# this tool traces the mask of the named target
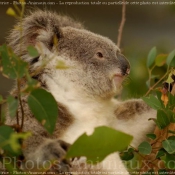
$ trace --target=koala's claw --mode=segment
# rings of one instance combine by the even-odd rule
[[[47,172],[53,172],[57,174],[68,174],[70,175],[70,168],[71,166],[69,161],[65,159],[66,152],[67,152],[70,146],[71,145],[61,140],[48,140],[32,154],[28,157],[28,160],[35,162],[37,167],[39,167],[40,170],[39,171],[46,168],[47,170]],[[30,170],[32,169],[28,169],[24,168],[26,170]],[[39,169],[35,167],[34,169],[38,170],[36,169]]]
[[[59,173],[64,174],[66,174],[71,175],[70,168],[71,166],[68,161],[64,160],[60,163],[60,165],[61,169],[60,167]]]
[[[56,140],[54,141],[49,143],[45,145],[46,152],[43,155],[43,159],[48,160],[52,160],[54,159],[56,163],[52,163],[54,164],[49,171],[52,171],[61,174],[70,174],[70,168],[71,166],[69,161],[64,158],[70,146],[71,145],[61,140]]]
[[[70,161],[68,161],[64,159],[64,161],[63,159],[60,163],[59,161],[59,164],[56,164],[51,167],[47,172],[55,172],[56,174],[71,175],[71,174],[70,170],[71,166],[69,162]]]

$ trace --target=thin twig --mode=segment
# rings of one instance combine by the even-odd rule
[[[170,72],[168,72],[160,79],[151,87],[149,89],[145,95],[146,96],[160,83],[168,74]]]
[[[2,114],[1,116],[2,110],[2,105],[0,103],[0,125],[2,121]]]
[[[117,47],[118,46],[120,48],[122,36],[123,29],[125,24],[126,18],[126,5],[125,0],[123,0],[122,11],[122,17],[119,29],[118,30]]]
[[[19,111],[17,109],[16,114],[16,118],[17,124],[19,127]]]
[[[24,122],[24,111],[22,102],[21,97],[21,92],[20,85],[20,81],[21,80],[17,79],[17,83],[18,93],[18,99],[20,104],[21,112],[21,130],[22,130]]]

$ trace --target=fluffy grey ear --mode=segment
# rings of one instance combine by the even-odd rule
[[[36,44],[36,42],[41,42],[46,45],[50,50],[53,45],[54,36],[55,38],[56,36],[59,40],[62,35],[61,29],[60,28],[59,17],[57,14],[45,11],[37,11],[31,15],[27,16],[29,17],[24,18],[24,20],[23,24],[24,30],[23,34],[26,35],[24,34],[28,35],[27,37],[28,41],[26,41],[30,44]]]
[[[11,32],[8,38],[7,37],[8,44],[14,51],[16,54],[28,62],[31,62],[31,59],[28,54],[27,50],[27,46],[31,45],[35,46],[38,43],[42,43],[49,50],[51,50],[54,44],[54,40],[55,36],[58,40],[62,37],[63,37],[62,33],[61,28],[67,26],[71,26],[77,28],[82,28],[81,24],[76,22],[70,18],[69,17],[57,15],[57,14],[52,12],[44,11],[39,10],[39,11],[32,12],[23,19],[22,24],[22,31],[20,31],[20,24],[19,22]]]
[[[32,59],[28,54],[27,49],[27,47],[30,45],[36,46],[38,42],[39,43],[47,50],[51,50],[54,44],[55,38],[55,36],[58,40],[63,37],[62,31],[61,29],[68,26],[79,29],[84,27],[80,23],[73,20],[73,19],[66,16],[59,15],[53,12],[38,10],[34,11],[36,12],[29,12],[29,14],[23,19],[22,24],[22,31],[20,31],[20,24],[19,22],[11,32],[8,38],[7,37],[8,44],[13,50],[16,54],[26,61],[31,63]]]
[[[59,40],[62,36],[62,32],[60,28],[59,16],[54,13],[52,13],[44,11],[37,11],[24,18],[22,22],[22,29],[20,32],[20,24],[19,22],[11,32],[8,38],[8,44],[14,51],[18,56],[20,56],[27,61],[30,61],[28,56],[27,53],[27,48],[30,44],[31,45],[35,46],[38,42],[43,44],[50,50],[51,50],[54,44],[54,37],[55,37]]]

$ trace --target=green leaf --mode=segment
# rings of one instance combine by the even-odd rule
[[[170,65],[171,67],[175,67],[175,57],[174,57],[171,62]]]
[[[169,84],[170,84],[174,82],[174,81],[172,77],[172,73],[170,73],[167,80],[165,81]]]
[[[151,85],[151,81],[149,80],[146,81],[146,85],[149,89]]]
[[[24,88],[24,92],[28,93],[34,90],[39,87],[39,82],[36,80],[31,78],[27,83],[27,85],[25,89]]]
[[[150,107],[153,107],[151,108],[158,110],[156,109],[161,109],[162,107],[161,103],[160,102],[154,95],[150,95],[149,97],[142,97],[142,98],[146,104],[147,103]]]
[[[175,123],[175,112],[174,114],[173,110],[171,110],[167,109],[166,112],[169,119],[170,123]]]
[[[157,51],[156,47],[153,47],[150,51],[148,55],[147,62],[147,67],[150,68],[153,64],[156,58]]]
[[[18,17],[18,16],[14,10],[10,7],[9,7],[6,12],[6,14],[14,17]]]
[[[13,151],[17,152],[20,151],[21,147],[21,145],[19,141],[19,140],[23,139],[22,140],[26,139],[32,135],[30,132],[25,132],[27,133],[12,133],[9,139],[9,142],[8,142],[11,147],[13,150]]]
[[[163,148],[159,150],[156,156],[156,158],[161,158],[159,157],[165,156],[166,152]]]
[[[162,129],[169,125],[170,124],[170,120],[167,115],[163,110],[158,110],[157,113],[157,122],[156,122],[158,127],[161,129]]]
[[[165,107],[165,105],[164,105],[162,100],[161,99],[162,93],[160,91],[156,91],[156,94],[159,101],[163,110]]]
[[[11,136],[11,134],[15,133],[14,132],[12,128],[8,126],[0,126],[0,147],[5,151],[6,151],[7,154],[12,155],[16,155],[20,153],[14,152],[9,143],[9,140]]]
[[[173,50],[168,56],[166,62],[169,67],[170,65],[170,64],[175,56],[175,50]]]
[[[130,150],[126,151],[125,151],[121,153],[120,154],[120,158],[123,160],[127,161],[133,159],[134,155],[133,150],[132,151]]]
[[[50,134],[52,134],[55,128],[56,121],[58,117],[58,110],[57,103],[54,98],[50,93],[43,89],[37,89],[32,91],[28,98],[28,103],[31,110],[34,115],[39,122],[41,122],[41,123]]]
[[[32,78],[31,77],[28,73],[26,74],[27,80],[27,84],[24,90],[25,93],[29,93],[39,87],[40,85],[38,81]]]
[[[123,162],[125,163],[125,165],[130,173],[130,174],[135,175],[139,173],[136,173],[141,171],[139,171],[143,165],[143,159],[141,155],[137,153],[134,153],[134,158],[128,161]]]
[[[168,133],[175,134],[175,131],[169,130],[167,131],[170,132]]]
[[[2,62],[2,71],[5,76],[12,79],[22,78],[26,73],[28,64],[16,56],[6,45],[2,45],[1,47],[0,45],[1,58],[2,60],[1,64]]]
[[[16,166],[13,165],[16,165],[16,161],[15,160],[11,158],[9,162],[9,159],[4,158],[3,161],[3,165],[5,165],[5,169],[9,172],[7,173],[11,175],[14,174],[15,171],[17,171]],[[1,175],[4,173],[2,171],[2,174]]]
[[[101,126],[96,128],[93,134],[89,136],[85,133],[78,138],[70,148],[67,153],[66,157],[68,158],[75,157],[83,156],[87,157],[87,162],[89,161],[95,164],[101,161],[108,155],[112,153],[117,151],[121,151],[125,149],[130,143],[133,138],[133,137],[129,135],[111,128],[105,126]]]
[[[161,54],[157,56],[155,61],[155,65],[159,67],[163,66],[166,62],[167,55],[165,54]]]
[[[152,149],[151,145],[149,145],[151,144],[145,141],[141,143],[138,147],[139,152],[144,155],[149,155],[151,153]]]
[[[31,46],[28,46],[27,49],[28,52],[31,57],[38,57],[39,55],[38,51],[35,47]]]
[[[70,68],[70,67],[66,65],[64,61],[59,60],[58,62],[57,60],[56,69],[66,69]]]
[[[174,154],[175,152],[175,140],[171,140],[167,139],[169,140],[164,140],[162,143],[163,148],[170,154]]]
[[[165,156],[161,157],[161,158],[165,163],[165,167],[169,169],[175,169],[175,165],[174,161],[175,159],[175,155],[172,155],[167,153]]]
[[[10,95],[10,96],[7,97],[7,99],[8,109],[10,117],[12,117],[12,118],[16,116],[16,114],[18,107],[18,100],[14,98],[14,97]]]
[[[147,134],[146,136],[151,139],[153,140],[156,139],[156,135],[154,134]]]
[[[168,102],[169,106],[170,106],[174,107],[175,101],[175,96],[173,95],[169,92],[168,93],[168,97],[169,101]],[[173,109],[172,108],[172,110],[173,110]]]

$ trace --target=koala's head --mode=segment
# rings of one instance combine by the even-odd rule
[[[20,50],[19,42],[21,37],[18,31],[13,30],[9,38],[9,44],[17,54],[21,53],[21,57],[29,63],[32,70],[38,67],[44,59],[50,60],[42,72],[36,77],[41,81],[45,81],[46,86],[50,86],[47,83],[47,76],[52,79],[59,87],[67,81],[67,86],[73,87],[78,90],[76,91],[83,92],[88,96],[104,98],[109,98],[117,94],[121,88],[123,79],[129,74],[130,67],[129,63],[126,59],[120,52],[119,48],[109,39],[85,30],[80,23],[78,23],[67,17],[60,16],[54,13],[39,11],[23,19],[22,49]],[[35,45],[40,51],[41,55],[36,58],[32,58],[27,54],[27,45]],[[66,69],[57,69],[56,66],[59,60],[63,61],[70,68]]]

